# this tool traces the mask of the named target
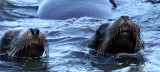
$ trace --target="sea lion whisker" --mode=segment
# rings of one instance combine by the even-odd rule
[[[100,42],[100,46],[97,54],[99,56],[103,56],[106,49],[106,45],[105,45],[108,41],[106,36],[106,32],[103,38],[101,44]]]
[[[46,57],[49,57],[49,53],[48,42],[46,40],[44,43],[45,47],[44,48],[46,49],[44,49]]]
[[[24,46],[23,44],[20,43],[20,44],[18,45],[19,47],[18,48],[14,48],[15,50],[13,54],[14,54],[14,56],[18,56],[19,55],[19,52],[21,54],[24,47],[23,46]],[[20,52],[21,52],[21,53]]]
[[[14,49],[10,51],[9,52],[9,57],[13,57],[14,55],[15,49]]]
[[[13,54],[9,56],[14,57],[17,51],[18,53],[19,49],[15,47],[14,46],[13,50],[11,50],[10,54]]]
[[[18,49],[18,47],[17,49],[14,45],[13,47],[14,43],[13,42],[13,45],[9,46],[14,48],[10,51],[10,54],[13,54],[9,56],[13,57],[14,56]]]
[[[0,45],[6,45],[8,48],[7,49],[3,47],[1,49],[3,50],[4,54],[5,52],[9,54],[7,55],[10,57],[38,57],[42,56],[42,55],[44,51],[45,48],[46,55],[49,51],[45,43],[44,43],[46,39],[45,35],[40,31],[38,29],[34,29],[30,28],[29,29],[19,30],[10,30],[3,34],[2,38],[1,36],[2,40],[1,38],[2,41]],[[36,35],[36,37],[33,33],[34,30],[34,32]],[[36,33],[37,32],[39,33]],[[10,37],[11,36],[13,37]]]
[[[95,44],[99,44],[97,45],[92,45],[94,46],[98,46],[94,49],[98,50],[96,55],[99,56],[104,56],[105,53],[117,54],[120,53],[134,53],[144,48],[144,44],[142,42],[141,35],[140,37],[141,33],[139,26],[134,23],[134,21],[133,21],[129,18],[127,17],[129,16],[125,16],[121,17],[111,25],[110,24],[108,28],[107,26],[105,30],[104,30],[99,27],[99,29],[97,30],[103,31],[102,36],[103,37],[97,37],[98,35],[94,37],[94,39],[92,38],[94,42],[92,43]],[[125,19],[125,24],[123,20]],[[102,40],[97,40],[100,39]],[[101,26],[103,26],[102,24]]]
[[[107,48],[107,52],[109,48],[110,50],[111,46],[112,43],[108,41],[111,41],[112,41],[112,39],[116,37],[113,36],[112,38],[111,34],[108,36],[110,38],[107,38],[107,35],[109,34],[105,34],[104,38],[103,47],[102,45],[103,49],[103,54]],[[116,33],[115,31],[111,33]],[[107,41],[106,42],[107,39],[109,40]]]

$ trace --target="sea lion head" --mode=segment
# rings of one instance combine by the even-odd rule
[[[8,48],[7,51],[9,56],[14,57],[14,56],[17,57],[38,57],[42,56],[42,55],[45,50],[46,56],[48,52],[48,50],[47,45],[45,44],[47,44],[45,35],[38,29],[28,28],[30,29],[18,30],[11,30],[5,33],[3,37],[5,37],[1,40],[4,40],[1,42],[7,46],[8,44]]]
[[[105,30],[104,34],[99,45],[98,50],[99,48],[97,55],[103,55],[105,53],[111,54],[126,53],[133,53],[137,52],[142,48],[144,47],[142,41],[141,42],[140,32],[140,28],[137,24],[136,25],[134,21],[127,16],[121,16],[119,19],[114,22],[111,26],[106,29]]]

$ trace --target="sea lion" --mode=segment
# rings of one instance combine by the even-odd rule
[[[160,0],[146,0],[146,2],[151,2],[153,4],[160,3]]]
[[[122,16],[111,25],[107,24],[105,24],[101,25],[96,32],[91,40],[91,41],[88,46],[88,47],[93,48],[98,51],[97,54],[98,56],[102,56],[105,54],[103,53],[110,54],[127,53],[131,53],[129,54],[135,53],[139,51],[144,48],[144,46],[143,42],[141,38],[140,31],[140,27],[131,19],[127,16]]]
[[[62,20],[72,18],[77,18],[86,16],[88,17],[92,17],[106,19],[110,17],[111,17],[112,13],[112,11],[111,11],[113,7],[116,8],[117,6],[115,2],[113,1],[115,0],[44,0],[40,6],[39,6],[37,14],[39,18],[44,19],[58,19]]]
[[[47,44],[46,38],[44,34],[45,33],[43,33],[38,29],[28,28],[30,29],[18,30],[10,30],[1,35],[0,42],[0,53],[3,54],[7,54],[7,56],[12,57],[38,57],[42,56],[42,55],[45,50],[45,52],[48,57],[48,48],[46,44]]]

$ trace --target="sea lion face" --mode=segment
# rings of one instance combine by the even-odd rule
[[[36,29],[28,28],[30,29],[20,30],[21,31],[17,30],[13,30],[12,32],[12,30],[6,33],[5,35],[8,36],[8,39],[9,40],[5,40],[7,39],[7,37],[5,39],[1,39],[6,41],[8,42],[6,44],[3,40],[3,44],[4,42],[7,46],[8,44],[8,55],[12,57],[14,56],[19,57],[38,57],[42,56],[43,52],[47,49],[46,44],[46,40],[45,36],[40,30]]]
[[[131,19],[130,20],[128,16],[124,16],[120,17],[117,21],[118,22],[115,22],[111,28],[112,28],[110,32],[114,32],[109,34],[113,35],[111,36],[115,36],[112,38],[116,40],[112,40],[114,41],[117,48],[121,48],[125,53],[125,50],[124,48],[128,48],[132,50],[126,51],[126,52],[133,53],[134,53],[134,50],[136,42],[136,38],[139,37],[140,37],[140,30],[139,26],[137,26]],[[113,33],[118,33],[116,34]]]
[[[135,21],[133,21],[127,16],[121,16],[118,20],[113,23],[113,25],[105,30],[104,36],[102,37],[102,41],[100,42],[98,54],[108,53],[110,54],[125,53],[134,53],[139,51],[139,50],[141,46],[143,49],[143,44],[141,43],[140,32],[140,27],[133,22]]]

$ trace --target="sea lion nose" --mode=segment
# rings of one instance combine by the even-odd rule
[[[124,19],[124,23],[122,24],[126,24],[124,25],[128,24],[127,21],[129,20],[129,16],[122,16],[120,17]]]
[[[31,29],[33,28],[30,29],[33,36],[37,36],[39,33],[39,29]]]
[[[121,16],[121,18],[128,20],[129,18],[129,16]]]

